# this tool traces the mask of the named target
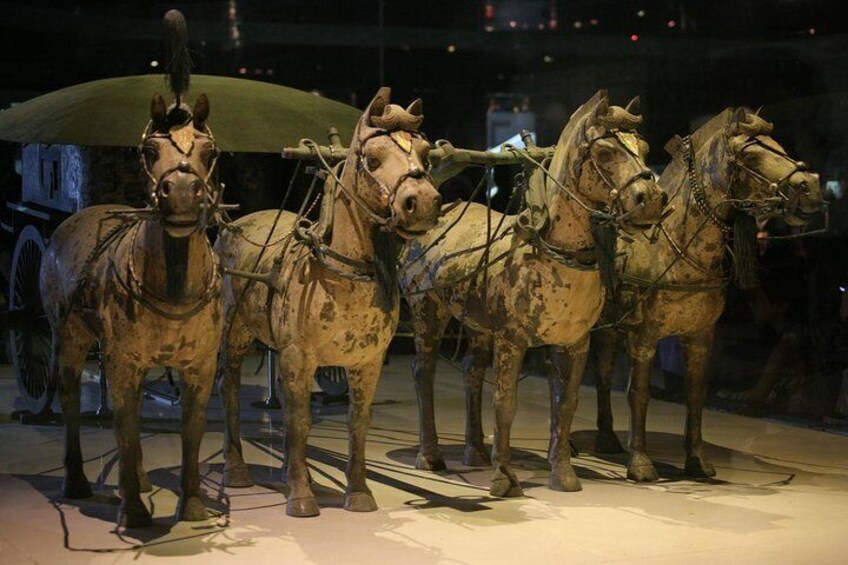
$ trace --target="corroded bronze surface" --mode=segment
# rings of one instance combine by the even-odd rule
[[[276,349],[285,423],[286,479],[291,489],[286,512],[293,516],[314,516],[320,511],[311,489],[306,460],[306,446],[310,425],[310,392],[315,368],[328,365],[348,367],[351,397],[349,414],[350,452],[344,508],[357,512],[377,509],[365,478],[365,439],[370,420],[370,409],[385,353],[396,327],[399,307],[394,270],[397,248],[389,238],[410,237],[434,226],[440,207],[440,198],[426,173],[429,144],[416,132],[422,116],[420,100],[405,109],[389,103],[389,89],[381,89],[359,120],[338,184],[330,176],[322,205],[322,225],[293,239],[296,215],[265,210],[242,218],[215,243],[224,267],[270,274],[268,286],[243,278],[226,276],[224,287],[225,310],[229,326],[222,346],[220,390],[225,402],[226,416],[224,485],[245,487],[252,482],[241,452],[238,403],[241,364],[254,338]],[[403,146],[396,141],[393,132],[405,131]],[[385,234],[378,225],[397,234]],[[268,241],[266,252],[258,245]]]
[[[468,330],[469,348],[464,360],[468,413],[464,462],[470,465],[489,464],[480,421],[481,392],[484,373],[493,351],[496,376],[494,466],[491,493],[497,496],[519,496],[522,492],[517,478],[510,469],[509,434],[515,412],[518,374],[527,347],[555,345],[554,372],[550,380],[554,401],[550,456],[552,489],[573,491],[582,488],[571,466],[568,438],[588,347],[588,333],[600,315],[604,296],[591,227],[593,213],[605,208],[628,216],[627,226],[645,226],[658,221],[664,201],[660,190],[644,166],[644,143],[634,152],[623,142],[641,120],[632,104],[626,109],[609,105],[606,92],[601,91],[575,112],[563,131],[550,164],[550,180],[539,167],[532,169],[526,210],[522,215],[505,217],[473,203],[455,227],[448,229],[461,212],[458,208],[442,219],[437,229],[410,245],[400,279],[411,306],[417,356],[412,370],[419,396],[420,436],[419,468],[437,470],[446,467],[437,442],[433,402],[433,380],[439,340],[450,317],[458,318]]]
[[[643,238],[619,246],[618,272],[622,284],[608,298],[604,313],[604,322],[620,321],[628,339],[631,369],[628,397],[631,410],[630,458],[627,477],[639,481],[655,481],[658,475],[646,452],[645,423],[649,394],[649,378],[658,339],[673,335],[681,338],[686,360],[687,417],[685,439],[687,473],[699,477],[714,476],[715,470],[705,456],[700,423],[706,394],[705,372],[713,342],[714,326],[724,306],[726,279],[721,267],[735,215],[747,213],[761,220],[776,215],[797,226],[822,207],[823,196],[817,175],[807,171],[804,165],[788,157],[782,147],[770,136],[773,127],[755,114],[727,109],[693,134],[690,140],[675,140],[668,146],[674,157],[658,182],[669,195],[673,213],[663,221],[655,243]],[[597,332],[594,340],[598,357],[598,434],[595,448],[601,452],[619,452],[623,450],[614,433],[609,396],[616,348],[620,334],[608,329]],[[707,198],[699,204],[696,200],[701,189]]]

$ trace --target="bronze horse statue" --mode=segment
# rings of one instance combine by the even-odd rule
[[[66,498],[87,498],[93,494],[84,472],[79,436],[81,371],[91,346],[99,342],[114,415],[114,428],[119,452],[120,526],[137,527],[151,525],[152,517],[140,498],[140,492],[152,490],[142,464],[139,430],[142,382],[149,368],[165,366],[178,369],[181,376],[182,442],[181,490],[177,514],[180,519],[194,521],[207,518],[199,486],[198,453],[205,426],[206,405],[214,385],[217,351],[223,325],[220,297],[221,280],[216,258],[206,234],[206,225],[215,213],[221,194],[213,176],[219,152],[206,122],[210,107],[206,95],[199,95],[193,109],[180,101],[189,81],[186,51],[182,63],[174,63],[170,83],[176,100],[168,107],[158,93],[152,99],[150,119],[140,146],[142,167],[148,178],[147,210],[117,205],[100,205],[81,210],[62,223],[50,238],[40,272],[41,294],[53,334],[51,372],[58,381],[66,432],[65,475],[62,492]],[[179,11],[166,13],[166,26],[184,43],[185,22]]]
[[[284,416],[285,477],[291,489],[287,504],[287,515],[302,517],[319,514],[306,463],[306,445],[311,424],[310,389],[317,366],[341,366],[349,368],[350,404],[348,420],[350,443],[344,508],[351,511],[373,511],[378,507],[366,483],[365,442],[370,422],[370,410],[385,354],[398,322],[399,306],[396,275],[397,256],[403,239],[414,238],[435,225],[442,203],[428,172],[429,144],[418,131],[423,118],[421,100],[416,100],[406,109],[390,103],[388,88],[380,89],[358,122],[343,169],[333,168],[324,190],[321,220],[316,230],[297,221],[298,215],[267,210],[243,217],[215,243],[224,266],[233,270],[262,272],[267,285],[239,277],[225,275],[224,292],[225,313],[229,327],[222,342],[220,388],[226,412],[224,485],[247,486],[252,482],[242,455],[239,427],[240,366],[255,338],[276,350]],[[262,240],[268,252],[262,255]]]
[[[523,490],[510,468],[509,431],[515,414],[518,375],[527,347],[554,345],[556,374],[551,384],[556,400],[550,450],[550,488],[572,492],[582,487],[570,464],[569,432],[577,402],[577,390],[588,350],[589,332],[601,313],[604,295],[592,222],[599,214],[636,230],[657,223],[664,205],[663,195],[643,160],[648,146],[634,131],[643,118],[636,114],[637,98],[626,109],[610,105],[606,91],[600,91],[573,114],[561,135],[547,173],[534,166],[526,199],[528,208],[519,216],[503,216],[479,204],[469,204],[460,222],[458,208],[446,216],[437,228],[411,244],[399,278],[411,308],[417,355],[412,369],[419,400],[420,446],[416,467],[438,471],[445,468],[436,433],[433,400],[433,381],[439,341],[450,317],[458,319],[468,331],[468,349],[464,359],[467,415],[464,463],[472,465],[488,464],[480,418],[483,377],[494,347],[494,364],[497,381],[494,400],[496,428],[492,455],[494,470],[490,491],[493,496],[520,496]]]
[[[654,481],[659,477],[647,453],[645,430],[650,374],[658,340],[669,335],[681,338],[686,364],[686,391],[685,472],[694,477],[713,477],[716,471],[705,455],[701,426],[706,393],[706,370],[713,342],[714,326],[724,307],[727,280],[723,268],[724,255],[732,238],[737,270],[749,271],[739,282],[751,284],[751,258],[756,254],[756,220],[779,216],[792,225],[800,226],[824,204],[818,176],[808,171],[804,163],[794,160],[771,136],[773,125],[757,115],[740,108],[724,110],[688,138],[675,138],[667,147],[674,157],[658,181],[669,195],[673,212],[661,223],[655,241],[640,238],[620,246],[617,268],[620,285],[609,294],[603,318],[614,325],[617,321],[628,339],[631,368],[628,399],[631,411],[630,448],[627,477],[636,481]],[[598,405],[596,451],[610,453],[624,451],[614,432],[609,394],[620,332],[609,327],[595,333],[595,354],[598,362],[597,397]]]

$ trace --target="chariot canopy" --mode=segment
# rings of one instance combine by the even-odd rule
[[[96,146],[137,146],[140,140],[139,132],[150,116],[150,101],[155,93],[168,93],[168,88],[160,73],[98,80],[61,89],[30,100],[0,113],[0,140],[15,142]],[[284,147],[296,145],[301,138],[324,139],[329,125],[336,127],[343,138],[350,138],[361,112],[347,105],[296,89],[263,82],[235,78],[193,74],[186,100],[193,102],[199,94],[205,93],[209,99],[216,117],[212,125],[217,143],[222,150],[230,152],[281,152]]]

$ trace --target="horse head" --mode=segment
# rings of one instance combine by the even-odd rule
[[[376,223],[406,239],[417,237],[436,225],[441,206],[441,198],[429,173],[429,143],[419,131],[423,119],[421,99],[416,100],[405,109],[389,102],[390,89],[383,87],[377,94],[365,110],[356,127],[351,145],[351,155],[346,166],[354,166],[355,184],[349,197],[358,200]]]
[[[806,163],[793,159],[781,145],[772,137],[773,125],[755,113],[740,108],[734,111],[725,129],[732,173],[734,197],[741,200],[739,208],[759,218],[780,217],[790,225],[797,226],[805,224],[811,215],[823,209],[826,198],[819,181],[819,175],[810,171]]]
[[[208,100],[205,94],[198,96],[193,110],[176,100],[168,109],[162,97],[156,93],[151,104],[151,120],[143,136],[140,148],[142,166],[148,178],[148,199],[161,220],[166,231],[171,237],[186,237],[198,229],[204,229],[220,198],[220,189],[213,180],[219,152],[211,132],[206,124],[210,109]]]
[[[654,174],[646,165],[644,160],[648,150],[648,143],[635,131],[643,118],[638,114],[639,98],[634,98],[625,108],[610,105],[606,91],[600,91],[572,117],[572,121],[582,112],[583,118],[573,131],[572,146],[577,148],[571,155],[573,165],[571,170],[572,186],[578,196],[593,204],[594,208],[609,212],[617,219],[621,227],[628,231],[638,231],[658,223],[667,201],[667,196],[658,185]],[[569,127],[562,132],[564,137]]]

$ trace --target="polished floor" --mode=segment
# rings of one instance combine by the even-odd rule
[[[705,414],[705,436],[719,475],[710,482],[693,482],[682,475],[682,406],[659,401],[651,403],[648,441],[662,478],[657,484],[639,485],[626,481],[622,457],[599,457],[591,452],[595,412],[593,390],[583,387],[574,438],[582,453],[575,463],[585,489],[578,493],[560,493],[547,490],[548,392],[540,378],[523,379],[513,437],[515,463],[525,487],[525,498],[501,500],[488,497],[488,470],[464,468],[460,463],[463,404],[460,374],[449,363],[440,362],[437,386],[439,427],[450,471],[438,475],[413,469],[417,424],[409,357],[395,356],[384,371],[376,402],[368,449],[370,483],[381,509],[371,514],[351,514],[341,508],[346,445],[344,409],[324,408],[316,419],[311,440],[311,467],[322,509],[320,518],[295,519],[285,516],[285,490],[278,473],[280,458],[279,415],[248,406],[263,396],[262,375],[253,375],[258,361],[245,363],[246,456],[258,485],[248,489],[221,489],[221,415],[219,399],[213,397],[202,453],[203,483],[214,518],[202,523],[177,523],[173,520],[179,464],[178,410],[153,401],[144,401],[143,454],[155,491],[146,497],[156,524],[147,530],[115,531],[117,471],[112,430],[91,420],[84,428],[82,440],[88,478],[95,482],[93,499],[64,502],[59,496],[63,434],[59,425],[22,425],[9,419],[17,394],[9,367],[0,368],[0,563],[285,563],[378,564],[615,563],[848,563],[848,437],[766,421],[713,412]],[[618,430],[626,430],[626,399],[620,393],[613,398]],[[95,408],[96,383],[88,379],[84,396],[87,410]],[[491,430],[491,386],[487,386],[486,429]]]

